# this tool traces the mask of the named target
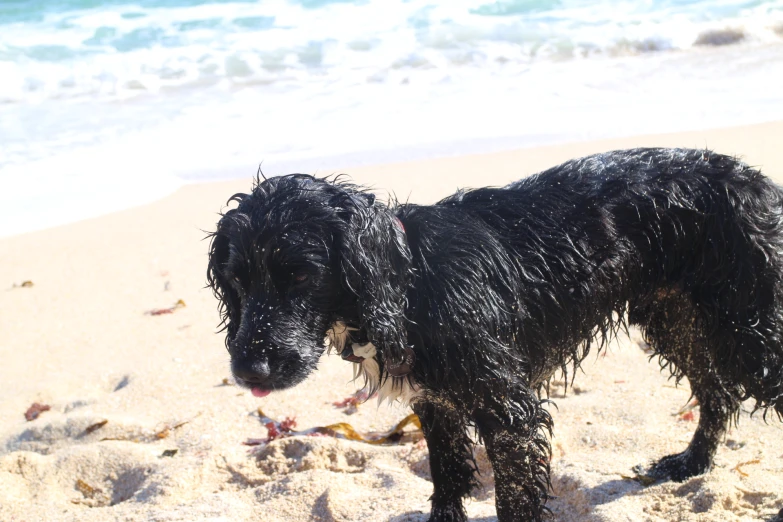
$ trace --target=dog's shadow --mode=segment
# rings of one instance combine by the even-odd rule
[[[605,504],[616,501],[626,496],[636,494],[644,490],[649,487],[629,478],[630,479],[613,479],[603,482],[592,487],[585,488],[581,490],[587,499],[589,499],[589,505],[593,508]]]
[[[651,486],[642,484],[630,479],[612,479],[593,486],[579,489],[580,493],[588,500],[587,505],[582,505],[583,512],[580,519],[585,521],[594,520],[592,516],[595,508],[604,504],[616,501],[626,496],[636,494]],[[565,495],[553,500],[549,506],[553,508],[554,520],[558,520],[562,516],[567,514],[573,517],[575,505],[573,499],[567,498],[571,495]],[[388,522],[427,522],[430,513],[423,513],[418,510],[388,518]],[[766,518],[761,517],[760,522],[766,521],[771,522],[783,522],[783,510],[777,515],[771,514]],[[485,517],[469,518],[469,522],[497,522],[497,516],[483,516]],[[682,485],[684,490],[690,491],[702,487],[697,483],[687,483]],[[693,480],[699,481],[704,479],[698,477]]]
[[[591,487],[585,487],[581,482],[561,476],[559,481],[561,488],[565,490],[561,494],[555,493],[554,498],[550,500],[549,505],[557,519],[558,514],[572,513],[575,508],[583,511],[582,515],[587,521],[594,509],[601,505],[616,501],[628,495],[636,494],[648,487],[630,479],[614,479],[606,481]],[[431,514],[418,511],[411,511],[391,518],[387,522],[426,522]],[[469,522],[497,522],[497,516],[482,516],[484,517],[469,518]],[[573,492],[577,492],[576,498]]]
[[[328,493],[325,493],[317,498],[311,512],[311,520],[322,522],[336,522],[335,518],[329,515],[330,511],[328,504]],[[427,522],[430,516],[429,512],[416,511],[412,511],[389,518],[387,522]],[[468,522],[497,522],[497,517],[491,516],[487,517],[470,518]]]
[[[631,478],[635,474],[628,472],[629,478],[611,478],[591,486],[587,485],[579,478],[570,474],[553,474],[553,496],[547,504],[555,516],[555,521],[562,515],[579,513],[580,520],[592,521],[596,509],[600,506],[618,501],[625,497],[636,495],[645,490],[650,485],[645,485]]]
[[[410,512],[390,518],[387,522],[425,522],[429,519],[430,513],[424,513],[417,511],[413,512]],[[489,517],[468,518],[469,522],[497,522],[497,517],[493,516]]]
[[[574,514],[581,506],[582,510],[580,520],[587,522],[598,519],[593,517],[595,509],[602,505],[617,501],[627,496],[636,495],[648,488],[665,483],[665,481],[658,481],[647,485],[630,478],[608,480],[592,487],[584,487],[576,483],[577,496],[573,494],[574,489],[549,504],[557,520],[559,514]],[[706,478],[702,476],[697,476],[681,483],[675,483],[676,489],[670,493],[679,498],[685,503],[685,509],[691,509],[693,513],[699,513],[703,507],[700,503],[698,496],[694,497],[692,493],[696,491],[704,490]],[[758,521],[763,522],[783,522],[783,509],[778,514],[770,513],[765,515],[759,514]],[[633,475],[634,471],[628,474]]]
[[[581,506],[582,508],[587,507],[586,511],[582,514],[587,521],[595,507],[618,500],[627,495],[635,494],[647,487],[630,479],[612,479],[589,488],[579,487],[580,495],[583,494],[589,501],[588,506]],[[563,514],[573,512],[574,500],[569,493],[559,496],[559,498],[550,500],[550,506],[555,514],[555,521],[559,512]],[[426,522],[431,514],[418,511],[411,511],[391,518],[387,522]],[[482,516],[484,517],[469,518],[469,522],[497,522],[497,516]]]

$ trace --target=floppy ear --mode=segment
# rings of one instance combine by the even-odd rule
[[[354,193],[348,195],[342,206],[349,209],[346,229],[341,240],[341,263],[345,284],[358,298],[360,330],[365,332],[370,340],[376,347],[389,373],[393,374],[396,367],[402,374],[410,370],[404,364],[412,365],[412,351],[408,348],[405,323],[406,292],[410,283],[412,271],[411,255],[402,225],[388,206],[375,201],[375,195],[364,193]]]
[[[225,278],[223,270],[230,256],[230,239],[226,233],[224,224],[222,219],[216,232],[212,234],[209,248],[207,278],[208,285],[219,302],[219,311],[221,315],[221,331],[227,331],[226,341],[227,346],[236,334],[239,323],[240,303],[240,297]]]

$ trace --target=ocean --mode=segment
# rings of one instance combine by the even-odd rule
[[[0,237],[44,228],[152,201],[189,182],[254,175],[260,163],[267,174],[300,171],[330,174],[335,167],[491,151],[571,141],[752,123],[783,118],[783,0],[442,0],[103,0],[3,0],[0,4]]]

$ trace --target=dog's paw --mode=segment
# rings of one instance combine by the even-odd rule
[[[435,507],[434,506],[428,522],[467,522],[467,516],[463,507],[460,502],[459,504],[450,504],[445,506]]]
[[[686,449],[684,452],[677,454],[664,457],[651,467],[646,475],[656,480],[671,480],[677,482],[683,482],[690,478],[707,472],[710,468],[710,464],[709,460],[699,458]]]
[[[769,521],[770,522],[783,522],[783,507],[778,514]]]

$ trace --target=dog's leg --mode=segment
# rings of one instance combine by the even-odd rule
[[[497,516],[500,522],[538,522],[548,518],[550,512],[545,506],[550,485],[549,466],[551,451],[548,435],[551,434],[552,419],[534,392],[520,386],[509,392],[507,397],[491,397],[475,415],[477,427],[486,447],[494,472]]]
[[[655,479],[681,482],[691,477],[705,473],[711,468],[714,455],[731,419],[738,412],[741,391],[724,377],[717,373],[721,366],[714,359],[710,345],[711,339],[700,327],[703,312],[693,305],[691,298],[676,288],[666,288],[658,291],[648,305],[631,310],[631,322],[642,325],[647,340],[661,359],[661,366],[670,370],[675,377],[688,377],[693,395],[698,401],[700,408],[699,424],[688,447],[682,453],[666,456],[655,463],[647,474]]]
[[[664,457],[655,464],[648,474],[657,479],[670,479],[678,482],[682,482],[691,477],[705,473],[711,468],[716,450],[726,431],[729,422],[739,409],[739,402],[722,387],[714,384],[708,386],[705,382],[691,379],[691,383],[694,395],[700,404],[700,416],[698,426],[688,447],[681,453]]]
[[[456,409],[422,400],[413,404],[413,410],[419,417],[428,447],[430,456],[430,465],[434,491],[431,498],[432,510],[429,522],[465,522],[467,518],[463,505],[463,498],[467,497],[476,483],[475,475],[476,467],[472,452],[473,442],[467,434],[465,420]]]

